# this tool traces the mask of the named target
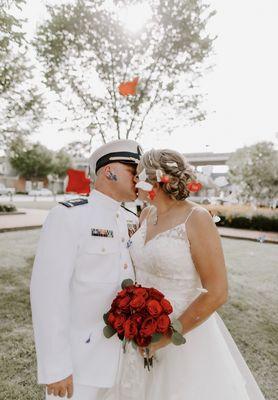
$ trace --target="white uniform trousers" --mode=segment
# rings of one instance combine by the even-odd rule
[[[105,388],[99,388],[91,386],[82,385],[74,384],[74,388],[73,395],[71,399],[72,400],[103,400],[105,396],[105,395],[109,389]],[[46,400],[58,400],[62,399],[61,397],[52,395],[48,395],[46,389]],[[66,395],[63,399],[67,399]]]

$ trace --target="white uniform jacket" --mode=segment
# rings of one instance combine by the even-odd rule
[[[37,356],[38,382],[46,384],[58,381],[74,373],[76,383],[100,387],[110,387],[114,385],[120,357],[121,343],[116,334],[108,340],[103,334],[103,314],[108,311],[112,301],[119,290],[122,280],[128,278],[135,279],[128,249],[129,234],[128,228],[136,228],[138,221],[136,216],[121,207],[120,203],[93,189],[87,203],[69,208],[59,205],[51,210],[43,226],[34,264],[30,288],[33,324]]]

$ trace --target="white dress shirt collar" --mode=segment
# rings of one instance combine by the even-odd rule
[[[121,202],[119,202],[101,192],[97,190],[93,189],[88,199],[89,203],[92,204],[99,204],[105,209],[109,209],[116,212],[119,208],[121,206]]]

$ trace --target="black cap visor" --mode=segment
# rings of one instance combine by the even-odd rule
[[[141,156],[142,155],[138,153],[126,152],[117,152],[113,153],[110,153],[105,155],[98,160],[96,164],[96,168],[95,173],[102,167],[106,165],[114,162],[118,162],[126,164],[137,165],[139,162]]]

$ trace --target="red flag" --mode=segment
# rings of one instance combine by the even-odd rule
[[[86,177],[85,172],[81,170],[78,170],[70,169],[67,171],[68,177],[68,183],[66,188],[66,192],[69,192],[81,194],[89,194],[90,192],[90,179]]]
[[[137,88],[139,78],[137,77],[136,79],[135,77],[133,81],[125,82],[123,82],[119,85],[118,89],[120,94],[124,96],[133,95],[137,94],[136,93],[136,86]]]

